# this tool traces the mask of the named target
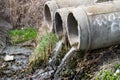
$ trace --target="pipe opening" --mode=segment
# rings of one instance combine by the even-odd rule
[[[63,22],[59,13],[57,12],[56,11],[55,18],[55,30],[56,34],[58,37],[62,36],[63,32]]]
[[[45,19],[48,23],[48,25],[52,25],[52,18],[49,6],[46,4],[45,5],[44,9]]]
[[[75,46],[73,45],[78,46],[79,40],[78,27],[78,23],[73,14],[71,12],[68,16],[67,21],[68,32],[67,30],[68,34],[68,38],[71,45],[73,46]]]

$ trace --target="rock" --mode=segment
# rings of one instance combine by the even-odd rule
[[[50,70],[52,71],[49,71],[37,74],[32,77],[33,80],[49,80],[53,74],[54,72],[54,70]]]
[[[118,73],[120,73],[120,69],[117,69],[115,73],[114,72],[114,76],[117,76]]]
[[[6,55],[4,59],[4,61],[13,61],[14,60],[14,56]]]

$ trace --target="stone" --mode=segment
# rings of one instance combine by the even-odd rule
[[[4,61],[13,61],[14,60],[14,56],[6,55],[4,59]]]

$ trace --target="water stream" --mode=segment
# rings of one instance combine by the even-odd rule
[[[73,55],[74,53],[73,52],[77,49],[73,47],[66,53],[66,54],[62,60],[59,66],[58,67],[57,71],[56,71],[54,76],[56,77],[59,73],[64,67],[65,65],[66,67],[66,64]]]
[[[54,50],[55,52],[53,56],[52,57],[49,62],[49,66],[47,66],[47,69],[49,70],[45,71],[41,69],[37,74],[38,75],[34,75],[33,78],[35,80],[39,79],[40,80],[44,80],[51,79],[52,76],[54,78],[52,79],[58,80],[59,76],[59,72],[64,68],[69,61],[69,59],[74,55],[73,52],[77,49],[73,47],[66,53],[66,54],[62,60],[59,66],[53,65],[54,63],[54,62],[59,54],[60,48],[61,50],[62,44],[64,42],[60,41],[59,41],[56,46]],[[58,67],[57,68],[56,70],[50,67],[52,66],[50,65],[54,66]]]
[[[49,63],[48,61],[49,66],[53,68],[55,71],[55,62],[57,58],[58,54],[59,56],[59,51],[61,50],[63,42],[63,40],[60,40],[57,44],[56,42],[56,46],[53,51],[53,55],[51,59],[50,57]]]

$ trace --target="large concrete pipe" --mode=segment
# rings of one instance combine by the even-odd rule
[[[58,38],[61,38],[61,36],[64,37],[66,33],[66,29],[65,28],[67,26],[67,17],[71,9],[75,8],[75,7],[67,7],[67,8],[61,8],[56,10],[56,12],[55,12],[55,16],[54,16],[54,29],[55,29],[55,32]],[[99,2],[105,2],[105,1],[109,1],[109,0],[98,0],[98,1],[96,1],[94,0],[93,2],[96,2],[97,3],[99,1]],[[84,3],[82,4],[84,6],[84,4],[87,5],[87,6],[90,5],[89,3]],[[92,4],[92,3],[91,3]]]
[[[48,27],[50,30],[51,32],[53,29],[53,24],[55,12],[56,10],[61,8],[70,7],[75,6],[73,7],[77,6],[76,7],[80,5],[84,4],[88,5],[87,4],[91,5],[89,4],[94,4],[94,0],[50,0],[52,1],[47,1],[44,6],[44,9],[45,21],[48,26]]]
[[[94,5],[86,7],[80,7],[73,10],[71,10],[71,14],[70,12],[67,19],[67,28],[68,38],[71,45],[72,46],[76,47],[76,49],[85,50],[97,49],[98,48],[106,47],[118,44],[120,44],[120,1],[114,1],[110,3],[101,3]]]

